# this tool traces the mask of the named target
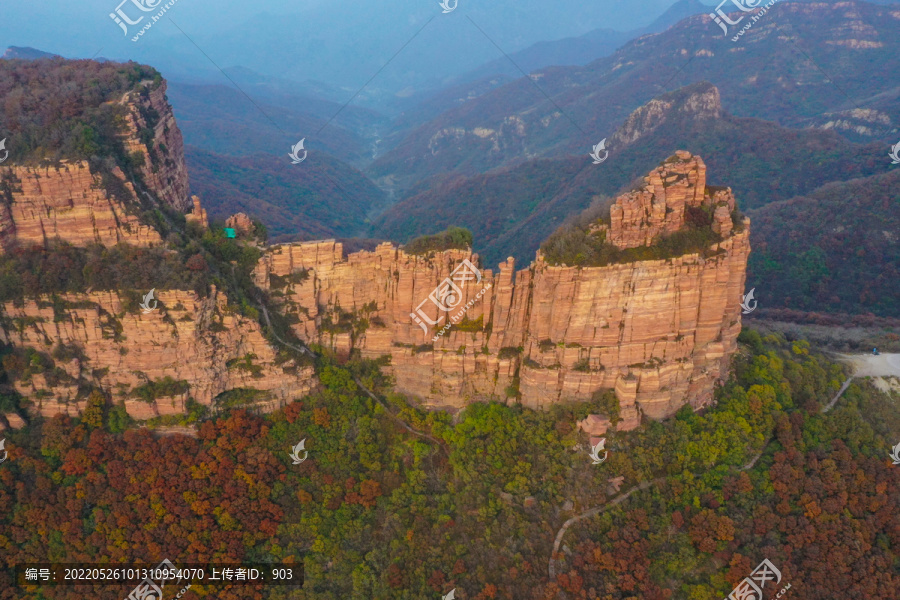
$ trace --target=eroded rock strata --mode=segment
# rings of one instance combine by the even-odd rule
[[[189,183],[182,135],[176,123],[174,114],[166,96],[167,84],[164,80],[154,87],[149,81],[145,82],[142,92],[133,91],[125,94],[121,101],[127,110],[127,130],[122,139],[127,151],[143,154],[143,163],[139,169],[144,182],[158,200],[182,212],[190,211],[191,202],[188,196]],[[152,130],[151,142],[144,144],[141,140],[143,130]]]
[[[519,398],[526,406],[541,407],[568,399],[584,400],[600,389],[615,389],[625,420],[633,422],[640,411],[652,418],[666,417],[688,402],[696,408],[711,402],[715,384],[725,377],[741,325],[740,303],[749,251],[749,220],[743,219],[735,230],[731,221],[735,201],[730,189],[706,187],[706,168],[701,159],[681,151],[647,177],[642,188],[618,198],[612,209],[607,238],[621,249],[649,244],[657,237],[683,228],[687,207],[705,207],[713,216],[712,227],[723,239],[705,251],[672,258],[585,268],[550,265],[540,254],[528,268],[516,271],[513,259],[482,272],[481,280],[458,281],[458,298],[438,294],[453,310],[444,313],[429,297],[465,259],[477,264],[477,256],[460,249],[414,257],[388,243],[344,257],[341,244],[333,241],[287,244],[271,247],[256,270],[257,283],[282,303],[299,337],[329,346],[345,355],[356,349],[365,357],[391,356],[390,370],[400,391],[418,396],[431,406],[461,407],[474,400]],[[462,307],[472,305],[447,332],[437,335]]]
[[[136,215],[128,211],[122,201],[110,196],[104,188],[99,175],[92,174],[86,161],[64,162],[58,166],[37,168],[13,166],[0,169],[0,194],[5,192],[6,200],[0,203],[0,246],[6,249],[16,243],[24,247],[43,246],[57,238],[77,247],[96,243],[111,246],[121,242],[137,246],[149,246],[162,243],[161,238],[156,230],[141,223]],[[113,174],[133,196],[134,192],[132,184],[126,181],[120,169],[115,168]]]
[[[108,392],[114,404],[123,401],[130,415],[139,419],[185,412],[185,401],[190,397],[203,405],[212,405],[215,398],[224,392],[237,389],[254,390],[252,402],[267,411],[308,393],[315,386],[314,371],[282,355],[264,338],[257,321],[242,316],[228,305],[225,295],[214,290],[208,298],[200,298],[191,291],[156,291],[156,309],[146,313],[128,304],[117,293],[103,292],[64,295],[56,300],[44,298],[17,306],[13,303],[4,304],[1,337],[4,343],[32,349],[53,358],[53,368],[28,366],[28,373],[15,382],[16,390],[33,402],[32,411],[47,416],[63,413],[78,415],[87,403],[79,388],[89,384]],[[180,390],[175,395],[152,398],[137,391],[170,378],[169,388]]]
[[[148,247],[162,242],[158,232],[140,221],[137,216],[141,206],[139,194],[149,194],[151,199],[181,212],[188,212],[193,207],[188,195],[188,178],[184,157],[182,136],[165,95],[166,85],[164,81],[155,86],[147,80],[140,91],[125,93],[119,102],[126,110],[121,142],[140,176],[142,189],[137,191],[134,184],[119,167],[113,167],[106,176],[91,170],[87,161],[62,161],[54,166],[37,167],[6,164],[0,167],[0,246],[7,249],[16,244],[23,247],[42,246],[57,238],[78,247],[96,243],[109,246],[121,243]]]
[[[264,337],[257,321],[241,316],[222,293],[214,290],[204,299],[190,291],[155,290],[157,309],[144,313],[134,300],[150,290],[117,292],[84,292],[0,304],[0,341],[29,351],[8,357],[15,372],[14,387],[30,402],[28,410],[47,416],[63,413],[76,415],[84,410],[89,391],[99,389],[114,403],[123,402],[130,415],[139,419],[184,412],[189,397],[204,405],[216,405],[216,399],[270,410],[306,394],[317,385],[313,369],[285,357]],[[6,164],[0,167],[0,253],[13,249],[27,253],[58,239],[77,247],[99,244],[107,247],[122,243],[144,248],[164,244],[159,233],[136,216],[146,207],[142,200],[186,213],[186,219],[206,229],[208,218],[197,196],[189,197],[182,138],[165,95],[165,83],[145,82],[140,91],[127,92],[116,102],[126,108],[122,142],[139,179],[134,182],[115,166],[106,175],[91,171],[88,161],[62,161],[54,166],[37,167]]]

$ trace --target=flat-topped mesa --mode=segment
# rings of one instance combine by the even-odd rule
[[[138,215],[145,210],[141,201],[149,195],[154,201],[181,212],[191,211],[192,203],[188,196],[188,178],[184,157],[182,136],[165,95],[166,83],[142,82],[141,89],[129,91],[113,102],[124,107],[124,118],[119,137],[133,171],[134,179],[117,166],[102,173],[91,169],[88,160],[62,160],[52,166],[17,165],[7,161],[0,169],[0,253],[17,244],[23,247],[42,246],[57,238],[76,246],[99,244],[110,246],[120,243],[146,247],[161,244],[163,240],[156,230],[141,221]],[[207,217],[195,199],[192,219],[204,223]]]
[[[732,230],[731,214],[735,207],[735,200],[730,188],[708,188],[706,184],[706,166],[699,156],[693,156],[688,151],[678,151],[663,164],[649,173],[640,189],[629,192],[619,197],[610,208],[610,224],[596,229],[607,229],[607,240],[620,249],[649,246],[662,235],[669,235],[679,231],[684,227],[691,209],[716,207],[713,213],[713,231],[726,238]]]
[[[741,301],[749,252],[749,220],[744,219],[732,230],[733,197],[730,190],[706,187],[703,161],[682,152],[647,178],[652,188],[620,198],[622,214],[615,229],[624,248],[645,244],[658,235],[677,232],[687,219],[705,246],[663,259],[615,262],[593,267],[553,265],[539,257],[530,267],[517,271],[513,259],[466,279],[452,276],[465,260],[479,264],[471,249],[412,254],[389,243],[344,256],[341,244],[333,241],[286,244],[270,247],[255,270],[255,279],[281,307],[299,338],[329,347],[345,357],[356,351],[368,358],[390,357],[388,368],[399,391],[420,397],[428,406],[461,408],[477,400],[518,401],[535,409],[566,400],[586,401],[602,390],[615,390],[625,428],[636,426],[640,413],[653,418],[667,417],[687,403],[698,409],[712,401],[715,384],[725,378],[741,327]],[[625,206],[632,208],[625,228]],[[719,235],[706,237],[710,227]],[[626,243],[624,232],[635,233]]]

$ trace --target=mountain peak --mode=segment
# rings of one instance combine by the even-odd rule
[[[692,218],[696,220],[696,214],[691,215],[691,210],[703,207],[713,216],[709,225],[715,233],[723,237],[728,237],[733,229],[732,212],[736,206],[734,196],[730,188],[711,188],[706,185],[706,166],[702,159],[684,150],[679,150],[645,177],[640,187],[619,197],[610,209],[609,241],[620,249],[650,246],[662,235],[670,235],[683,229]]]
[[[0,58],[9,60],[14,59],[32,60],[57,57],[58,55],[46,52],[30,47],[23,47],[9,46]]]
[[[611,141],[628,145],[649,134],[673,117],[683,121],[688,120],[720,119],[723,113],[719,91],[715,85],[705,81],[701,81],[668,93],[652,100],[632,113],[621,127],[613,136]]]

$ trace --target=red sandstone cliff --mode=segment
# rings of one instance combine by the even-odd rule
[[[341,245],[332,241],[279,245],[267,251],[256,271],[257,282],[282,303],[300,337],[332,346],[343,354],[357,348],[366,357],[389,355],[398,390],[422,397],[429,405],[461,407],[476,399],[504,399],[518,394],[524,404],[537,408],[566,399],[585,400],[600,388],[614,388],[626,418],[635,419],[638,408],[654,419],[670,415],[687,402],[696,407],[710,403],[715,383],[724,378],[741,326],[740,302],[749,252],[749,219],[732,232],[731,213],[735,202],[730,190],[707,188],[704,162],[682,151],[647,177],[642,188],[619,198],[611,211],[608,240],[623,249],[647,244],[659,235],[677,231],[683,224],[687,208],[703,205],[714,212],[714,227],[724,239],[704,254],[591,268],[550,266],[540,255],[530,267],[516,272],[511,258],[498,271],[485,270],[481,281],[460,281],[452,313],[444,315],[428,297],[465,258],[477,263],[477,257],[463,251],[440,252],[428,257],[408,255],[387,242],[372,252],[357,252],[344,258]],[[471,304],[464,319],[432,341],[458,308]],[[441,321],[425,331],[410,316],[422,306],[422,322]]]
[[[142,182],[139,190],[118,167],[112,169],[105,183],[100,173],[91,172],[87,161],[72,161],[49,167],[25,167],[7,163],[0,167],[0,246],[7,248],[17,243],[25,247],[37,245],[43,246],[55,237],[77,246],[95,243],[110,245],[122,242],[139,246],[155,245],[161,242],[159,233],[138,221],[139,195],[149,194],[148,201],[161,203],[182,212],[190,211],[191,203],[188,197],[188,180],[184,157],[182,137],[165,96],[165,81],[152,90],[151,82],[146,82],[144,93],[129,92],[119,101],[126,109],[126,122],[121,141],[129,154],[142,162],[136,168]],[[140,140],[143,129],[153,131],[146,144]],[[112,183],[116,191],[108,189]]]
[[[64,372],[52,370],[32,374],[15,382],[16,389],[33,403],[33,411],[48,417],[61,412],[76,415],[86,407],[85,394],[79,394],[79,386],[92,385],[109,392],[113,403],[123,401],[129,413],[139,419],[185,412],[184,402],[190,397],[209,406],[220,393],[239,388],[260,390],[255,403],[263,409],[272,409],[307,394],[315,385],[313,369],[280,355],[264,337],[257,322],[241,316],[228,307],[224,294],[213,291],[208,298],[198,298],[192,291],[157,291],[158,309],[148,313],[126,310],[119,295],[110,291],[63,295],[63,317],[49,297],[19,306],[9,302],[4,306],[0,341],[47,354],[56,353],[61,346],[68,349],[62,357],[58,353],[54,364]],[[187,384],[185,393],[148,403],[136,397],[135,389],[147,383],[162,380],[167,377]]]
[[[145,184],[154,195],[162,202],[181,212],[188,212],[191,208],[191,202],[188,197],[188,175],[184,155],[183,137],[176,123],[172,108],[169,104],[166,95],[167,85],[164,79],[155,89],[145,81],[145,93],[131,92],[125,94],[121,101],[128,111],[127,128],[123,141],[129,152],[140,151],[144,156],[144,163],[139,169]],[[145,128],[153,128],[152,140],[145,145],[140,140],[140,131]]]
[[[110,196],[103,187],[100,176],[91,173],[86,161],[71,163],[63,163],[59,166],[39,168],[11,166],[0,170],[0,182],[6,185],[9,192],[8,201],[0,203],[0,245],[5,248],[17,243],[25,246],[46,246],[47,242],[57,238],[77,246],[93,244],[113,245],[122,242],[138,246],[148,246],[161,243],[161,238],[156,230],[142,224],[123,202]],[[114,175],[132,195],[135,191],[119,168],[115,168]]]
[[[243,317],[227,303],[226,295],[214,289],[206,299],[182,290],[155,291],[160,308],[147,313],[126,308],[129,304],[117,292],[86,292],[10,302],[0,306],[0,342],[40,353],[35,365],[23,364],[13,386],[30,402],[30,410],[48,417],[61,412],[76,415],[84,409],[88,390],[99,388],[114,402],[122,401],[131,415],[139,419],[184,412],[188,397],[208,406],[225,391],[244,390],[242,398],[267,411],[304,395],[316,386],[313,368],[297,364],[265,339],[257,321]],[[134,181],[117,166],[106,173],[92,172],[87,161],[64,161],[54,166],[36,167],[7,164],[0,167],[0,253],[16,245],[28,251],[58,238],[74,246],[127,244],[143,247],[163,245],[159,231],[141,222],[138,215],[149,206],[166,206],[186,213],[186,220],[207,228],[207,216],[197,197],[189,198],[182,138],[165,95],[166,85],[146,81],[140,91],[127,92],[118,102],[125,108],[125,126],[120,136],[135,173]],[[174,396],[152,398],[160,388],[179,390]],[[163,380],[173,385],[152,387]],[[149,386],[157,391],[141,394]]]

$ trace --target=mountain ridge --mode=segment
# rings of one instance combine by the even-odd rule
[[[888,7],[854,0],[841,4],[778,3],[765,15],[765,26],[754,27],[736,44],[724,38],[707,14],[686,18],[664,32],[630,41],[610,57],[601,58],[583,67],[551,67],[505,84],[469,102],[453,108],[414,130],[368,169],[374,178],[393,176],[402,190],[438,172],[472,175],[532,158],[549,158],[588,151],[592,145],[609,136],[635,110],[666,91],[662,86],[678,88],[704,80],[716,85],[733,115],[762,119],[798,129],[813,125],[847,131],[836,123],[851,118],[869,122],[869,141],[895,133],[900,122],[900,108],[889,99],[877,100],[891,78],[875,74],[900,73],[900,21]],[[830,65],[837,47],[846,53],[824,76],[818,64]],[[873,103],[871,114],[853,109]]]
[[[670,155],[676,147],[687,147],[708,157],[707,161],[713,172],[728,173],[742,209],[752,208],[777,199],[786,199],[819,187],[823,181],[866,175],[890,169],[889,161],[881,159],[883,148],[878,144],[857,145],[828,130],[792,130],[764,121],[734,117],[725,111],[717,88],[706,82],[699,82],[659,97],[636,109],[608,139],[609,158],[601,165],[593,165],[588,155],[535,159],[470,177],[450,173],[424,182],[373,222],[371,232],[402,241],[414,236],[434,232],[451,225],[464,226],[474,231],[479,251],[492,265],[510,256],[524,261],[559,224],[586,208],[597,196],[612,196],[649,169],[659,155]]]

